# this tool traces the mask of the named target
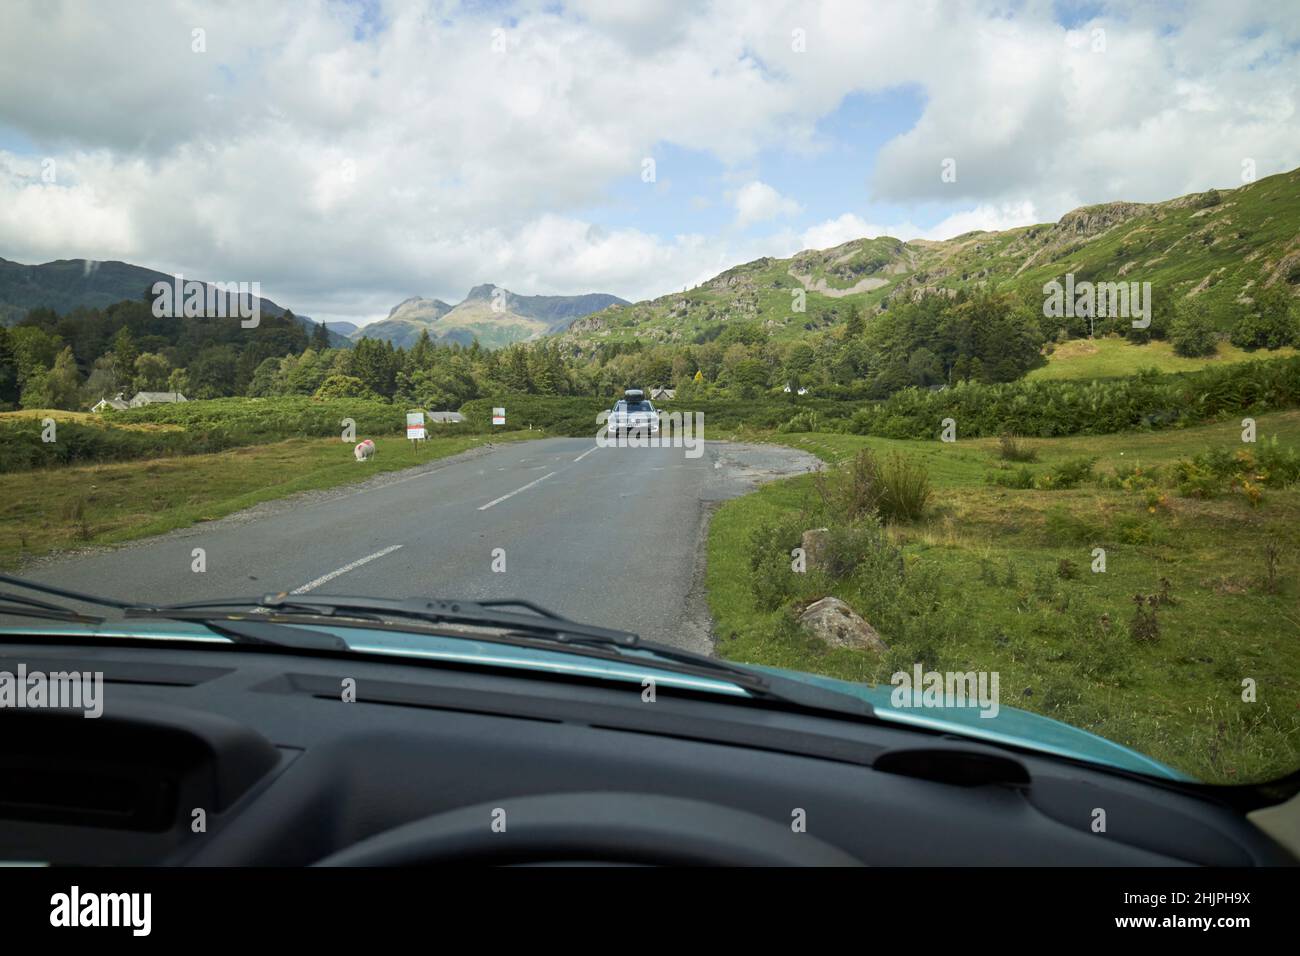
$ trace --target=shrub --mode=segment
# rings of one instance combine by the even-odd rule
[[[881,479],[881,469],[873,450],[863,447],[845,464],[830,473],[820,472],[814,478],[814,484],[826,512],[834,519],[851,524],[864,516],[877,514],[880,510],[881,500],[886,491]]]
[[[1083,544],[1095,544],[1104,537],[1104,528],[1092,518],[1076,514],[1061,506],[1057,506],[1048,511],[1045,517],[1045,527],[1047,536],[1052,543]]]
[[[988,483],[1003,487],[1020,490],[1034,489],[1036,478],[1034,472],[1027,467],[1022,466],[1021,468],[1013,471],[990,472],[985,478]]]
[[[922,517],[932,496],[932,490],[925,467],[912,459],[896,453],[891,456],[879,476],[885,491],[878,504],[882,517],[891,520],[915,521]]]
[[[814,432],[823,430],[820,415],[815,411],[810,410],[798,413],[786,422],[777,427],[778,433],[799,433]]]
[[[901,577],[904,571],[901,552],[891,544],[878,518],[867,515],[851,525],[832,527],[827,534],[821,557],[822,569],[832,580],[841,580],[857,572],[865,571],[876,577],[882,574]]]
[[[1173,322],[1170,329],[1170,340],[1177,355],[1191,358],[1211,355],[1215,353],[1217,346],[1217,334],[1215,328],[1203,314],[1197,311],[1185,310],[1180,312]]]
[[[1032,462],[1037,460],[1038,456],[1036,451],[1023,443],[1017,438],[1010,434],[1003,434],[999,439],[999,457],[1003,460],[1017,462]]]
[[[1040,437],[1080,434],[1104,434],[1140,428],[1164,428],[1212,420],[1225,414],[1250,410],[1256,412],[1300,405],[1300,356],[1214,366],[1195,373],[1138,375],[1106,383],[1042,380],[989,384],[963,382],[939,393],[910,388],[895,392],[882,402],[854,412],[848,427],[855,433],[902,439],[933,439],[944,417],[957,420],[960,439],[1009,433]]]
[[[1071,489],[1092,478],[1094,458],[1077,458],[1063,462],[1039,477],[1034,486],[1041,490],[1054,490]]]
[[[804,522],[800,515],[789,515],[777,522],[765,523],[752,531],[749,542],[751,575],[750,582],[756,606],[763,611],[775,610],[796,596],[805,585],[804,576],[791,568],[791,551],[800,545]]]

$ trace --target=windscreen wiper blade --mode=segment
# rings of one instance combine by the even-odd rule
[[[102,624],[105,618],[84,614],[60,605],[10,593],[0,593],[0,614],[33,618],[91,624]]]
[[[468,601],[428,599],[394,599],[277,593],[251,598],[231,598],[163,605],[130,602],[74,591],[0,574],[0,582],[89,604],[120,609],[126,618],[159,618],[196,621],[237,641],[310,649],[347,650],[347,643],[333,635],[296,628],[271,632],[274,622],[247,618],[242,612],[377,621],[389,616],[439,623],[469,624],[516,633],[531,643],[569,646],[607,657],[613,652],[639,651],[668,665],[665,670],[729,681],[751,695],[811,709],[868,718],[874,715],[870,704],[860,698],[776,675],[763,673],[663,644],[643,640],[634,633],[575,622],[530,601],[515,599]],[[59,615],[64,620],[85,619],[70,609],[22,597],[20,606],[31,616]],[[482,634],[481,640],[515,641]],[[88,623],[102,623],[102,619],[89,618]]]
[[[311,649],[348,650],[347,642],[335,635],[320,631],[277,625],[267,621],[216,620],[196,616],[192,619],[235,643]],[[0,595],[0,613],[17,616],[98,625],[105,623],[105,618],[81,613],[69,607],[3,591]],[[155,607],[60,588],[7,575],[0,575],[0,581],[29,589],[60,596],[84,603],[121,609],[127,617],[157,616]]]
[[[151,608],[145,615],[178,616],[205,615],[215,612],[227,613],[229,609],[253,607],[266,613],[380,620],[386,616],[409,618],[431,623],[470,624],[515,632],[531,641],[598,650],[640,651],[660,661],[677,665],[666,670],[729,681],[756,697],[773,699],[803,707],[862,717],[873,717],[873,707],[861,698],[776,675],[763,673],[660,643],[643,640],[634,633],[571,621],[530,601],[515,599],[468,601],[433,599],[392,599],[290,594],[282,592],[255,599],[231,599],[213,602],[195,602]],[[142,612],[128,610],[127,617],[143,616]],[[525,613],[508,609],[523,608]]]

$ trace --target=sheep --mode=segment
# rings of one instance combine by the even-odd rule
[[[375,446],[373,440],[367,439],[355,445],[354,453],[356,461],[360,462],[369,460],[373,458],[375,451]]]

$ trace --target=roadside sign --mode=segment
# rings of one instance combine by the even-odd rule
[[[406,415],[406,426],[407,438],[411,440],[424,440],[426,436],[424,416],[424,412],[411,412]]]
[[[492,422],[493,425],[505,425],[505,411],[504,407],[493,407]]]

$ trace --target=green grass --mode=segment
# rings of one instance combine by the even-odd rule
[[[1214,366],[1255,359],[1296,355],[1296,349],[1286,348],[1271,352],[1248,352],[1224,342],[1219,344],[1217,355],[1198,358],[1186,358],[1176,355],[1168,342],[1156,341],[1140,345],[1116,337],[1074,340],[1058,345],[1048,359],[1047,365],[1029,372],[1026,379],[1065,380],[1084,380],[1127,377],[1147,368],[1153,368],[1161,372],[1191,372]]]
[[[117,544],[216,519],[254,505],[304,491],[321,490],[357,482],[374,475],[416,466],[491,442],[523,440],[542,436],[540,432],[514,432],[429,439],[418,444],[397,436],[380,439],[377,457],[365,465],[355,462],[352,444],[330,439],[296,439],[214,453],[118,463],[43,469],[4,476],[5,500],[0,507],[0,568],[12,569],[28,558],[71,548]]]
[[[1204,780],[1233,783],[1274,779],[1300,765],[1300,585],[1300,487],[1267,488],[1258,510],[1237,493],[1206,501],[1180,498],[1171,489],[1153,512],[1141,492],[1087,483],[1068,491],[1015,490],[991,485],[985,479],[1002,468],[996,438],[942,444],[833,434],[793,434],[771,438],[836,462],[864,447],[906,454],[926,465],[937,494],[925,520],[890,527],[891,540],[902,550],[909,580],[929,601],[904,636],[881,631],[892,650],[888,661],[862,652],[826,648],[792,626],[790,610],[761,611],[751,588],[751,535],[758,527],[815,506],[812,477],[790,478],[723,505],[712,519],[709,536],[708,589],[722,657],[809,671],[856,681],[885,682],[901,662],[921,661],[930,669],[999,671],[1004,704],[1045,714],[1134,748]],[[1096,458],[1095,471],[1102,477],[1130,464],[1159,465],[1221,445],[1241,449],[1239,428],[1227,422],[1157,433],[1027,440],[1040,459],[1027,467],[1039,475],[1079,457]],[[1176,603],[1157,609],[1161,637],[1149,644],[1129,634],[1134,594],[1156,593],[1165,578]],[[871,582],[849,578],[826,587],[877,624],[897,618],[896,609],[882,606]],[[1260,438],[1276,434],[1284,445],[1300,446],[1300,410],[1258,416]],[[1281,542],[1280,594],[1265,594],[1265,542]],[[1093,547],[1106,548],[1107,572],[1091,573]],[[1258,703],[1241,702],[1241,681],[1256,681]],[[1063,559],[1078,570],[1072,578],[1057,575]]]

